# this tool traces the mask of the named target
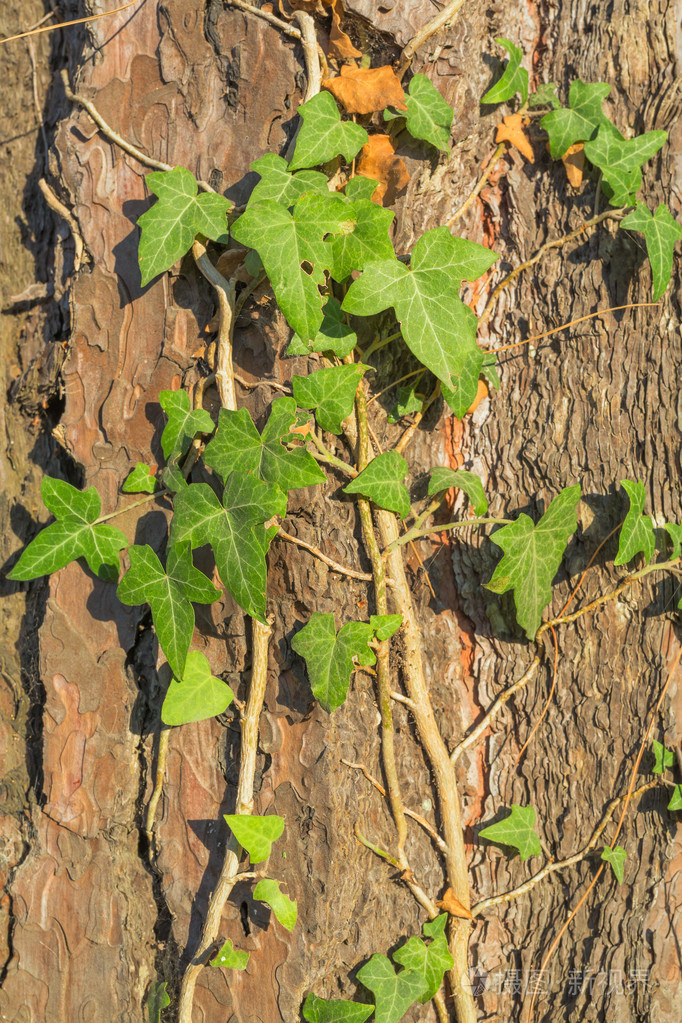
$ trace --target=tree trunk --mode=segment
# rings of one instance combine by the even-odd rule
[[[28,1023],[142,1022],[151,982],[165,980],[174,1002],[161,1018],[173,1021],[181,970],[196,948],[234,804],[239,743],[237,722],[227,718],[173,728],[154,850],[144,840],[144,815],[153,786],[162,694],[150,621],[77,562],[37,585],[3,584],[5,662],[0,716],[5,762],[2,815],[4,900],[0,907],[3,960],[0,1018]],[[12,453],[2,454],[5,558],[46,519],[38,496],[39,468],[100,490],[104,513],[133,502],[119,488],[133,463],[161,461],[159,391],[197,381],[197,354],[209,340],[214,298],[190,259],[141,290],[135,221],[148,206],[144,167],[101,134],[85,111],[66,102],[57,77],[46,105],[47,131],[57,102],[62,116],[50,142],[49,184],[74,215],[87,257],[61,300],[62,278],[74,253],[64,221],[44,208],[34,181],[46,172],[40,133],[4,153],[4,193],[16,216],[26,180],[32,238],[9,227],[3,255],[3,350],[15,381],[5,414]],[[315,703],[290,637],[313,610],[334,613],[339,624],[368,614],[366,584],[342,578],[300,550],[275,539],[269,559],[269,608],[276,620],[265,714],[262,718],[256,813],[272,810],[286,819],[284,850],[273,857],[300,914],[293,934],[278,926],[244,883],[233,890],[221,934],[252,954],[245,972],[204,969],[197,985],[194,1019],[203,1023],[296,1021],[304,995],[354,996],[356,967],[419,929],[424,915],[395,874],[356,840],[354,825],[384,849],[394,846],[394,827],[384,799],[344,759],[381,773],[373,678],[357,671],[347,703],[330,717]],[[662,521],[681,521],[678,389],[680,288],[677,278],[658,308],[603,314],[542,343],[501,356],[502,387],[460,424],[440,405],[407,451],[414,480],[436,465],[465,465],[483,475],[493,515],[540,511],[562,487],[582,482],[581,529],[571,543],[553,609],[558,613],[599,542],[623,516],[616,492],[621,478],[645,480],[651,513]],[[559,634],[559,670],[550,709],[517,767],[517,756],[549,693],[551,660],[458,766],[474,902],[514,887],[535,871],[477,838],[478,829],[511,803],[535,806],[545,853],[560,860],[585,845],[610,799],[624,792],[649,716],[679,645],[671,582],[647,583]],[[157,160],[185,167],[239,204],[256,181],[248,166],[265,152],[285,152],[305,84],[301,46],[274,27],[218,0],[148,0],[140,6],[65,32],[71,81],[120,135]],[[668,129],[669,143],[647,172],[644,195],[681,212],[682,134],[678,101],[682,54],[675,11],[660,1],[594,7],[579,0],[514,4],[470,4],[419,49],[412,69],[426,73],[455,110],[452,154],[424,163],[422,149],[404,150],[412,181],[397,203],[396,249],[406,253],[426,229],[445,223],[471,190],[492,150],[497,113],[479,105],[501,54],[493,39],[505,35],[523,48],[532,82],[556,81],[563,100],[573,79],[611,82],[610,113],[621,129]],[[636,800],[619,841],[628,851],[624,885],[605,874],[567,932],[540,988],[536,1020],[680,1020],[681,843],[662,792]],[[523,673],[534,653],[509,622],[508,605],[482,588],[496,559],[490,542],[448,533],[417,544],[425,569],[408,556],[433,704],[446,741],[453,745],[503,688]],[[520,276],[496,305],[483,346],[507,345],[599,309],[648,299],[651,278],[636,241],[603,225]],[[477,919],[469,947],[480,1019],[519,1020],[544,954],[599,865],[599,853]],[[479,313],[503,272],[594,214],[594,181],[574,192],[538,140],[532,165],[512,148],[455,232],[499,251],[501,262],[477,297]],[[245,306],[235,334],[235,367],[242,380],[237,397],[260,423],[278,384],[307,369],[305,360],[281,359],[290,331],[263,288]],[[353,504],[336,499],[342,479],[331,471],[328,486],[293,493],[287,528],[338,560],[366,571]],[[344,0],[349,32],[371,46],[373,66],[390,62],[437,10],[429,0]],[[250,664],[250,637],[240,610],[227,598],[198,612],[194,644],[243,698]],[[397,707],[396,744],[405,803],[435,821],[429,769],[405,707]],[[8,137],[33,115],[26,49],[20,41],[0,50],[11,85]],[[425,833],[413,826],[406,847],[417,878],[433,899],[443,896],[442,867]],[[164,546],[167,514],[134,509],[116,522],[133,542]],[[35,42],[39,94],[65,62],[63,41]],[[654,735],[681,742],[682,688],[672,688]],[[613,587],[613,539],[586,580],[581,602]],[[54,293],[49,306],[8,303],[29,282],[49,279]],[[22,27],[40,19],[45,8],[30,0],[21,9]],[[63,339],[69,340],[60,393],[55,388]],[[436,1019],[429,1005],[411,1009],[406,1020]],[[389,379],[400,375],[387,355],[379,370]],[[208,390],[205,406],[217,413],[218,395]],[[96,0],[91,13],[119,5]]]

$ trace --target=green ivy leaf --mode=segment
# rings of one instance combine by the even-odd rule
[[[441,986],[445,972],[452,968],[454,961],[449,951],[444,929],[448,914],[442,914],[436,920],[440,921],[440,930],[427,945],[421,938],[414,936],[409,938],[407,942],[393,954],[394,961],[414,972],[422,978],[423,988],[417,1000],[423,1004],[433,998]],[[427,934],[426,924],[423,932]]]
[[[334,261],[332,246],[325,240],[328,234],[350,233],[355,225],[354,210],[342,195],[304,195],[297,200],[291,212],[271,199],[250,205],[232,227],[233,237],[239,242],[256,250],[262,261],[278,303],[290,326],[305,340],[315,337],[322,322],[322,297],[318,287],[325,283],[324,271],[331,269]],[[330,101],[334,102],[329,93],[323,93]],[[309,274],[304,264],[312,268]]]
[[[342,434],[342,422],[352,411],[357,387],[367,367],[355,364],[330,367],[317,370],[305,377],[293,375],[293,384],[294,397],[299,407],[314,410],[315,418],[322,429],[337,435]]]
[[[443,397],[453,414],[459,419],[463,418],[475,400],[478,390],[478,377],[472,373],[468,374],[460,381],[460,385],[454,390],[441,381],[441,389]],[[482,372],[482,360],[479,372]]]
[[[158,197],[158,201],[137,220],[141,233],[139,248],[139,260],[143,287],[159,274],[169,269],[190,249],[196,236],[200,234],[214,240],[226,238],[227,228],[226,214],[233,204],[222,196],[211,193],[198,194],[198,186],[195,178],[191,172],[182,167],[177,167],[169,171],[157,171],[149,173],[145,179],[148,189]]]
[[[211,434],[214,430],[214,423],[209,413],[202,409],[192,410],[189,394],[183,389],[175,391],[166,390],[159,393],[159,402],[168,419],[161,438],[162,451],[168,461],[172,456],[182,457],[188,450],[196,434],[201,433]]]
[[[161,720],[165,725],[174,726],[210,719],[224,712],[235,697],[229,686],[220,679],[212,676],[209,663],[203,652],[190,650],[186,657],[184,672],[181,679],[172,678],[161,709]]]
[[[611,91],[611,86],[606,83],[585,83],[578,79],[571,83],[569,91],[569,109],[563,108],[552,111],[544,116],[540,123],[549,136],[551,156],[556,159],[564,155],[568,148],[577,142],[583,142],[593,137],[601,126],[621,137],[613,125],[602,111],[602,103]]]
[[[253,897],[269,905],[278,921],[289,931],[293,931],[297,918],[297,903],[280,890],[280,882],[269,879],[261,879],[254,888]]]
[[[553,501],[536,526],[526,514],[521,513],[516,521],[501,528],[489,538],[504,551],[504,555],[486,588],[500,595],[513,588],[518,620],[529,639],[533,639],[541,623],[542,611],[552,599],[551,584],[560,564],[569,539],[577,526],[577,507],[581,494],[580,484],[564,489]]]
[[[523,56],[523,52],[508,39],[504,38],[498,38],[494,41],[504,48],[509,53],[509,60],[502,76],[482,97],[481,102],[485,104],[493,104],[506,102],[515,96],[517,92],[521,94],[521,100],[524,105],[528,98],[529,81],[528,72],[520,66]]]
[[[295,149],[289,167],[291,171],[321,165],[333,159],[341,153],[349,164],[369,138],[365,129],[355,123],[342,121],[336,102],[328,91],[322,91],[297,108],[303,122],[298,133]]]
[[[156,980],[151,983],[148,995],[146,1001],[146,1005],[148,1017],[148,1023],[159,1023],[162,1010],[170,1005],[171,1001],[166,988],[166,982]]]
[[[476,391],[483,355],[476,342],[477,317],[458,297],[462,280],[475,280],[499,258],[488,249],[467,240],[453,237],[446,226],[427,231],[419,240],[412,253],[410,269],[397,260],[382,260],[368,265],[359,279],[352,283],[342,305],[343,309],[364,317],[394,307],[406,343],[417,359],[448,387]]]
[[[148,603],[151,608],[156,634],[173,673],[178,678],[182,678],[194,630],[195,620],[192,602],[206,604],[213,603],[222,595],[201,571],[193,566],[189,543],[179,543],[169,548],[165,572],[159,559],[150,546],[133,546],[129,549],[130,567],[118,586],[117,594],[122,603],[132,606]]]
[[[666,131],[652,131],[628,140],[623,139],[612,127],[600,126],[596,137],[586,142],[584,149],[586,158],[602,172],[604,182],[609,186],[613,193],[610,199],[611,205],[618,206],[628,203],[641,184],[641,176],[640,169],[643,163],[650,159],[663,145],[668,137]]]
[[[370,615],[370,625],[375,634],[377,640],[381,642],[389,639],[402,625],[402,614],[390,614],[388,615]]]
[[[482,375],[487,378],[488,382],[494,390],[499,390],[501,385],[499,374],[496,365],[497,357],[494,351],[483,352],[481,372]]]
[[[639,205],[621,221],[621,228],[643,232],[652,269],[653,283],[653,301],[657,301],[665,291],[672,274],[674,246],[682,237],[682,227],[673,217],[665,204],[661,204],[657,207],[653,216],[644,204]]]
[[[396,258],[389,233],[389,229],[394,217],[394,212],[377,205],[368,199],[354,200],[351,206],[356,223],[352,233],[335,236],[331,242],[333,256],[332,277],[339,282],[344,281],[352,272],[361,270],[372,261]]]
[[[305,660],[313,694],[326,711],[330,712],[342,705],[346,698],[351,676],[356,667],[355,660],[362,665],[373,665],[377,659],[368,645],[375,631],[369,623],[351,622],[344,624],[337,634],[333,614],[314,612],[306,625],[293,638],[291,642],[292,649]]]
[[[561,105],[557,95],[557,84],[552,82],[540,84],[535,93],[531,94],[528,101],[529,107],[533,108],[541,106],[548,106],[554,109],[558,109]]]
[[[375,1006],[342,999],[322,999],[310,993],[303,1004],[302,1011],[304,1019],[311,1023],[364,1023],[374,1010]]]
[[[45,476],[41,485],[41,493],[45,506],[58,520],[41,530],[25,549],[7,577],[16,581],[25,581],[54,573],[78,557],[84,557],[93,573],[107,581],[117,581],[120,568],[118,551],[128,546],[128,540],[121,531],[105,523],[96,523],[101,511],[101,501],[95,486],[81,492],[64,481]]]
[[[624,848],[618,845],[613,848],[605,847],[601,856],[602,860],[609,863],[619,883],[623,883],[624,875],[624,864],[627,858],[627,854]]]
[[[395,424],[399,419],[416,411],[421,411],[424,403],[424,399],[423,395],[416,393],[416,389],[419,385],[421,377],[412,384],[400,387],[398,393],[398,397],[396,403],[388,414],[388,421]]]
[[[270,856],[272,844],[283,834],[285,823],[282,817],[274,815],[261,816],[251,815],[223,815],[237,841],[248,853],[252,864],[263,862]]]
[[[274,516],[284,517],[286,513],[286,496],[275,486],[264,483],[251,474],[235,472],[226,477],[222,504],[208,484],[194,483],[177,495],[171,529],[171,544],[177,544],[189,539],[193,548],[211,544],[220,576],[226,588],[246,613],[264,622],[266,610],[266,555],[270,540],[262,524]]]
[[[669,535],[673,549],[671,555],[671,560],[677,559],[680,556],[682,548],[682,525],[670,523],[665,524],[665,528]]]
[[[352,201],[368,199],[370,201],[380,182],[360,174],[356,174],[345,184],[344,191],[346,197]]]
[[[512,805],[509,817],[480,831],[478,835],[495,844],[512,847],[518,849],[522,861],[541,853],[540,839],[534,829],[536,814],[534,808],[530,806],[523,807],[516,805]]]
[[[314,352],[330,352],[342,359],[353,351],[357,343],[357,333],[345,322],[340,303],[334,298],[329,296],[323,309],[323,318],[319,331],[312,340],[306,342],[296,333],[292,339],[285,353],[289,356],[309,355]]]
[[[404,519],[409,514],[410,508],[409,492],[402,481],[408,471],[407,461],[397,452],[393,450],[376,456],[363,471],[344,488],[345,493],[358,493],[368,498],[380,507],[397,513]]]
[[[682,810],[682,784],[677,784],[674,789],[670,800],[667,806],[667,810],[673,811]]]
[[[653,742],[653,749],[655,761],[652,772],[658,774],[664,773],[667,768],[674,765],[675,759],[673,752],[666,749],[666,747],[655,739]]]
[[[290,436],[290,431],[297,419],[296,402],[292,397],[281,397],[272,402],[268,421],[260,435],[257,430],[246,408],[236,410],[220,409],[218,430],[204,452],[204,462],[224,480],[232,471],[243,472],[251,471],[264,482],[276,485],[283,491],[316,485],[325,482],[326,476],[310,453],[303,448],[286,449],[282,442]]]
[[[421,975],[411,970],[404,970],[396,974],[394,968],[386,956],[381,954],[375,954],[357,973],[358,980],[373,993],[376,1002],[375,1015],[375,1023],[397,1023],[416,999],[418,999],[424,987],[424,981]]]
[[[655,535],[653,525],[650,517],[642,514],[646,499],[646,492],[644,483],[625,480],[620,482],[629,499],[629,508],[619,535],[619,545],[617,555],[614,561],[614,565],[619,566],[631,561],[637,554],[643,553],[646,563],[650,562],[655,552]]]
[[[227,939],[225,943],[214,959],[210,961],[209,966],[217,968],[222,967],[222,968],[242,970],[246,968],[250,955],[248,952],[234,949],[231,939]]]
[[[122,491],[128,493],[138,493],[142,492],[151,494],[155,493],[158,488],[158,483],[148,464],[142,463],[137,463],[122,485]]]
[[[484,516],[488,509],[488,504],[481,481],[477,474],[466,470],[455,470],[445,467],[437,467],[432,470],[428,488],[428,495],[431,496],[454,487],[462,490],[470,500],[477,517]]]
[[[384,120],[390,120],[400,117],[406,117],[406,129],[412,137],[429,143],[440,150],[447,151],[449,147],[450,131],[454,115],[453,110],[434,86],[428,77],[422,74],[416,74],[410,81],[405,99],[407,111],[400,111],[389,107],[384,113]]]
[[[254,188],[249,199],[249,205],[265,200],[274,201],[288,208],[292,206],[303,195],[315,192],[325,194],[329,192],[327,176],[315,170],[305,170],[293,175],[285,159],[273,153],[267,153],[250,164],[250,169],[260,175],[261,179]]]

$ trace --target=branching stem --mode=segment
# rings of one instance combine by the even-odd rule
[[[219,327],[215,361],[215,376],[222,407],[233,411],[237,409],[232,360],[232,343],[235,319],[235,297],[236,287],[234,279],[226,280],[209,259],[205,246],[200,240],[194,240],[192,251],[197,267],[216,292],[219,308]]]
[[[352,578],[364,581],[372,581],[373,578],[371,574],[355,570],[342,565],[326,555],[318,548],[286,532],[280,528],[277,535],[286,541],[308,551],[334,571]]]

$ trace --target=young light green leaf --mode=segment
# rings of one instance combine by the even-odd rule
[[[314,410],[315,418],[322,429],[337,435],[342,434],[342,422],[352,412],[357,386],[367,367],[357,363],[347,365],[329,367],[317,370],[305,377],[294,375],[293,380],[294,397],[299,407]]]
[[[652,772],[658,774],[664,773],[667,768],[674,765],[675,759],[673,752],[666,749],[666,747],[655,739],[653,742],[653,749],[655,761]]]
[[[375,634],[377,640],[382,642],[390,638],[402,625],[402,614],[392,614],[390,615],[370,615],[370,625]]]
[[[293,175],[286,161],[281,157],[273,153],[267,153],[250,164],[250,169],[260,175],[261,179],[254,188],[249,199],[249,205],[260,201],[271,200],[279,203],[285,207],[291,207],[302,195],[314,192],[323,194],[329,192],[328,178],[323,174],[313,170],[305,170]]]
[[[119,584],[117,594],[122,603],[133,606],[146,603],[150,605],[157,637],[174,675],[182,680],[185,669],[185,663],[193,635],[195,620],[192,602],[207,604],[218,600],[221,594],[203,573],[194,567],[189,543],[179,543],[169,548],[165,572],[157,555],[148,545],[131,547],[129,551],[130,568]]]
[[[275,484],[283,491],[325,483],[326,476],[310,453],[300,447],[289,450],[281,443],[290,436],[290,431],[296,420],[296,401],[290,397],[280,397],[272,403],[268,421],[260,435],[245,407],[236,411],[221,408],[216,434],[204,451],[204,462],[224,480],[232,471],[243,472],[251,471],[260,479],[267,483]]]
[[[213,433],[214,423],[209,413],[202,409],[192,410],[189,394],[181,389],[176,391],[164,390],[159,393],[159,403],[169,419],[161,436],[161,444],[164,455],[168,461],[172,456],[182,457],[188,450],[197,433]]]
[[[217,968],[222,967],[222,968],[242,970],[247,966],[250,954],[245,951],[234,949],[231,939],[227,939],[225,943],[214,959],[210,961],[209,966]]]
[[[331,160],[341,153],[349,164],[369,138],[364,128],[352,122],[342,122],[336,102],[328,91],[322,91],[297,108],[303,122],[298,133],[294,152],[289,167],[291,171],[321,165]]]
[[[447,151],[449,146],[450,132],[454,115],[453,110],[434,86],[428,77],[422,74],[416,74],[410,81],[405,99],[407,110],[402,112],[391,107],[384,112],[384,120],[390,120],[400,117],[406,117],[406,129],[413,138],[426,141],[440,150]]]
[[[326,193],[300,196],[291,212],[273,200],[261,201],[249,206],[232,227],[233,238],[256,250],[263,263],[278,303],[290,326],[305,340],[315,337],[322,323],[322,297],[318,288],[325,282],[324,271],[331,269],[334,261],[332,246],[324,239],[331,234],[351,233],[355,225],[354,209],[343,196]],[[334,103],[330,93],[320,93]]]
[[[158,483],[149,466],[144,463],[137,463],[122,485],[122,491],[128,493],[138,493],[142,492],[152,494],[158,489]]]
[[[285,353],[289,356],[307,355],[315,352],[331,352],[340,359],[345,358],[355,347],[357,343],[357,333],[345,322],[340,303],[334,298],[329,296],[323,309],[323,318],[319,331],[312,340],[306,342],[296,333],[292,339]]]
[[[577,507],[581,494],[580,484],[564,489],[553,501],[536,526],[526,514],[521,513],[516,521],[501,528],[489,538],[504,551],[504,555],[486,588],[500,595],[513,588],[518,620],[529,639],[533,639],[541,623],[542,611],[551,599],[551,584],[560,564],[569,539],[577,525]]]
[[[406,518],[410,510],[409,492],[402,481],[408,471],[407,461],[397,452],[393,450],[376,456],[363,471],[344,488],[344,493],[358,493],[368,498],[380,507],[398,513],[402,518]]]
[[[364,1023],[374,1010],[374,1006],[343,999],[322,999],[310,993],[303,1004],[302,1011],[304,1019],[311,1023]]]
[[[371,199],[380,182],[360,174],[356,174],[347,182],[344,188],[344,192],[347,198],[353,201],[367,199]]]
[[[398,397],[396,403],[388,414],[388,422],[393,423],[398,422],[399,419],[416,411],[421,411],[424,403],[424,396],[416,392],[416,388],[420,385],[421,375],[414,383],[400,387],[398,393]]]
[[[147,175],[145,180],[150,191],[157,195],[158,201],[138,219],[141,235],[139,247],[139,259],[143,287],[159,274],[167,270],[191,248],[195,237],[199,234],[215,240],[225,238],[227,231],[226,214],[233,204],[222,196],[211,193],[198,194],[197,182],[192,173],[181,166],[168,171],[156,171]]]
[[[440,930],[427,945],[421,938],[414,936],[409,938],[407,942],[393,954],[394,961],[422,977],[423,989],[417,1000],[423,1004],[433,998],[441,986],[445,972],[452,968],[454,961],[449,951],[444,929],[448,914],[442,914],[437,918],[440,922]],[[424,928],[424,933],[428,935],[427,924]],[[432,925],[437,921],[431,921]]]
[[[484,104],[492,104],[506,102],[515,96],[517,92],[521,94],[521,101],[524,105],[528,98],[528,85],[529,81],[528,72],[520,66],[524,53],[507,38],[498,38],[494,41],[504,48],[509,53],[509,60],[502,76],[484,95],[480,102]]]
[[[455,470],[445,467],[437,467],[432,470],[428,488],[428,495],[431,496],[453,487],[460,489],[465,493],[471,502],[476,516],[484,516],[488,509],[488,504],[480,478],[475,473],[465,470]]]
[[[280,890],[280,882],[270,879],[262,879],[257,884],[252,895],[256,900],[264,901],[271,908],[277,920],[289,931],[293,931],[297,918],[297,903]]]
[[[263,482],[250,473],[233,472],[226,478],[222,504],[208,484],[196,483],[177,494],[171,529],[171,545],[189,539],[193,548],[211,543],[220,576],[227,589],[244,610],[253,617],[265,622],[266,604],[266,554],[270,541],[262,525],[274,516],[284,517],[286,513],[286,496],[275,486]]]
[[[424,979],[420,974],[411,970],[404,970],[396,974],[395,969],[385,955],[375,954],[357,973],[358,980],[373,993],[376,1002],[375,1013],[375,1023],[397,1023],[402,1017],[413,1002],[419,998],[424,988]]]
[[[551,156],[556,159],[562,156],[571,145],[588,140],[596,134],[599,126],[603,126],[621,138],[620,134],[602,111],[602,103],[611,91],[611,86],[605,83],[585,83],[578,79],[572,82],[569,91],[569,108],[560,108],[545,115],[540,122],[542,127],[549,134],[550,150]]]
[[[313,694],[327,712],[337,709],[346,699],[351,676],[356,667],[355,660],[361,665],[373,665],[376,659],[374,653],[367,645],[372,638],[375,630],[369,623],[351,622],[344,624],[337,634],[333,614],[314,612],[308,622],[291,640],[292,649],[305,660]]]
[[[234,694],[228,685],[220,679],[212,676],[209,663],[203,652],[190,650],[186,657],[184,672],[181,680],[172,678],[161,709],[161,720],[165,725],[174,726],[210,719],[224,712],[234,698]]]
[[[652,269],[653,283],[653,301],[657,301],[662,296],[671,278],[673,263],[673,253],[675,245],[682,237],[682,226],[673,218],[666,204],[660,204],[652,215],[644,203],[639,205],[621,221],[621,228],[643,232]]]
[[[146,1004],[148,1019],[148,1023],[160,1023],[161,1013],[163,1009],[170,1005],[171,1001],[166,988],[166,982],[156,980],[151,983],[148,995],[146,1000]]]
[[[355,220],[355,227],[351,234],[342,234],[335,236],[331,242],[333,256],[332,277],[339,282],[344,281],[352,272],[361,270],[372,261],[395,258],[393,245],[389,235],[389,229],[394,217],[394,212],[377,205],[368,199],[361,199],[353,202],[351,206]]]
[[[495,844],[507,846],[518,849],[522,861],[541,853],[540,839],[534,829],[536,814],[532,806],[523,807],[516,805],[512,805],[509,817],[480,831],[478,835]]]
[[[411,257],[411,270],[397,260],[382,260],[368,265],[359,279],[352,283],[342,305],[343,309],[365,317],[394,307],[406,343],[417,359],[451,389],[463,388],[475,394],[483,356],[476,342],[477,320],[475,314],[458,298],[462,280],[475,280],[499,258],[488,249],[467,240],[453,237],[446,226],[427,231],[416,244]]]
[[[670,800],[667,806],[667,810],[673,811],[682,810],[682,784],[677,784],[674,789]]]
[[[528,101],[529,107],[533,108],[541,106],[548,106],[554,109],[558,109],[561,105],[557,95],[557,84],[552,82],[540,84],[535,93],[531,94]]]
[[[252,815],[225,815],[223,816],[239,844],[248,852],[252,864],[263,862],[270,856],[272,844],[281,836],[284,830],[284,819],[275,815],[260,816]]]
[[[621,485],[628,495],[629,503],[629,508],[619,535],[619,548],[613,563],[617,566],[625,564],[632,560],[637,554],[642,553],[647,563],[653,558],[655,551],[655,535],[653,525],[650,517],[643,514],[646,498],[645,483],[622,480]]]
[[[93,573],[107,581],[117,581],[120,569],[118,552],[128,546],[128,540],[121,531],[105,523],[96,523],[101,511],[101,501],[95,486],[81,492],[62,480],[45,477],[41,485],[41,495],[46,506],[58,520],[41,530],[23,551],[19,559],[7,576],[10,580],[25,581],[54,573],[78,557],[84,557]]]
[[[600,858],[610,864],[618,882],[622,884],[624,877],[624,863],[627,858],[627,854],[625,850],[622,846],[618,845],[615,848],[605,847]]]

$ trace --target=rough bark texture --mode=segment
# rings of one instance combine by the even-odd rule
[[[7,641],[0,715],[5,763],[2,815],[4,901],[0,906],[3,978],[0,1018],[28,1023],[144,1020],[144,995],[157,977],[176,990],[179,964],[196,945],[225,837],[221,814],[233,810],[239,729],[216,720],[173,730],[155,856],[139,837],[151,787],[161,694],[148,618],[118,603],[113,589],[73,563],[41,588],[9,587],[2,635]],[[385,848],[392,845],[390,818],[380,796],[339,760],[363,761],[378,776],[379,739],[371,676],[357,673],[348,703],[330,718],[313,704],[301,662],[290,651],[291,632],[315,609],[346,620],[367,616],[367,592],[290,546],[275,542],[270,558],[270,605],[276,621],[255,808],[286,817],[286,859],[276,852],[270,867],[298,900],[299,923],[291,936],[239,885],[225,910],[223,935],[253,953],[243,974],[206,969],[196,990],[196,1023],[291,1023],[306,992],[353,994],[355,967],[419,928],[421,914],[409,893],[353,837],[354,822]],[[207,338],[213,298],[190,261],[140,290],[135,220],[148,205],[143,168],[106,140],[83,111],[64,105],[50,160],[51,183],[77,216],[89,261],[70,286],[71,315],[61,421],[51,437],[18,415],[54,367],[63,305],[2,320],[6,359],[23,343],[8,418],[13,453],[2,452],[5,557],[23,543],[41,512],[36,465],[99,488],[105,512],[131,502],[117,491],[132,462],[160,459],[158,391],[195,380],[194,355]],[[495,514],[537,509],[562,487],[581,480],[586,500],[556,607],[622,509],[615,494],[620,478],[646,479],[652,511],[663,520],[680,521],[679,286],[676,280],[661,307],[593,320],[532,351],[504,357],[501,389],[463,424],[433,413],[408,452],[415,480],[430,466],[465,463],[485,476]],[[483,745],[460,763],[474,898],[483,898],[519,883],[532,869],[477,840],[476,830],[512,802],[536,806],[546,852],[561,858],[585,842],[611,796],[622,793],[651,707],[678,646],[669,585],[650,584],[561,635],[561,662],[554,704],[517,771],[514,759],[547,695],[547,672],[515,702]],[[186,166],[239,203],[249,194],[251,161],[268,151],[285,151],[304,79],[301,49],[274,28],[214,0],[149,0],[132,14],[125,12],[68,35],[72,80],[117,131],[157,159]],[[491,146],[493,116],[478,104],[501,54],[492,39],[503,34],[522,46],[535,81],[609,80],[616,124],[637,129],[668,128],[671,143],[648,171],[646,192],[681,214],[682,140],[677,100],[682,46],[673,5],[613,2],[608,10],[577,1],[512,4],[469,4],[452,29],[431,39],[415,60],[456,110],[453,153],[423,164],[423,149],[404,149],[413,180],[398,204],[396,243],[405,252],[426,229],[445,222],[473,186]],[[621,843],[629,850],[624,887],[607,876],[561,944],[537,1020],[682,1020],[679,997],[682,846],[657,794],[633,809]],[[433,701],[446,738],[453,741],[529,661],[529,648],[505,624],[508,609],[481,589],[494,559],[490,543],[446,538],[420,546],[438,601],[410,555]],[[489,343],[508,343],[598,308],[647,298],[650,282],[636,242],[603,228],[509,288],[490,323]],[[575,194],[537,140],[535,165],[513,152],[457,231],[500,251],[502,271],[592,213],[594,182]],[[480,1018],[518,1019],[533,969],[594,869],[595,858],[476,924],[470,960],[481,976]],[[364,567],[353,505],[335,499],[340,479],[292,496],[288,528],[347,564]],[[289,379],[304,363],[280,359],[288,333],[266,290],[246,306],[235,333],[236,368],[246,380]],[[199,611],[194,643],[242,695],[250,654],[242,613],[228,600]],[[353,18],[367,20],[376,64],[390,60],[436,10],[428,0],[344,0],[353,37]],[[5,224],[3,296],[14,294],[50,270],[44,223],[66,239],[65,226],[47,217],[31,185],[33,243]],[[397,746],[405,803],[434,818],[428,771],[403,708],[396,708]],[[433,898],[441,894],[442,869],[425,836],[414,826],[406,848],[417,877]],[[33,117],[25,50],[5,48],[0,57],[15,80],[13,126]],[[162,548],[166,513],[137,511],[116,522],[133,540]],[[33,143],[2,165],[6,196],[17,196],[32,170]],[[682,695],[673,686],[660,727],[679,743]],[[263,385],[237,395],[261,422],[272,392]],[[36,43],[39,84],[46,85],[50,47]],[[610,571],[594,572],[584,596],[607,588]],[[43,14],[36,2],[22,5],[23,23]],[[594,975],[578,994],[577,969]],[[54,258],[54,288],[61,287],[61,263]],[[406,1018],[432,1019],[428,1005]],[[387,354],[381,373],[395,370]]]

